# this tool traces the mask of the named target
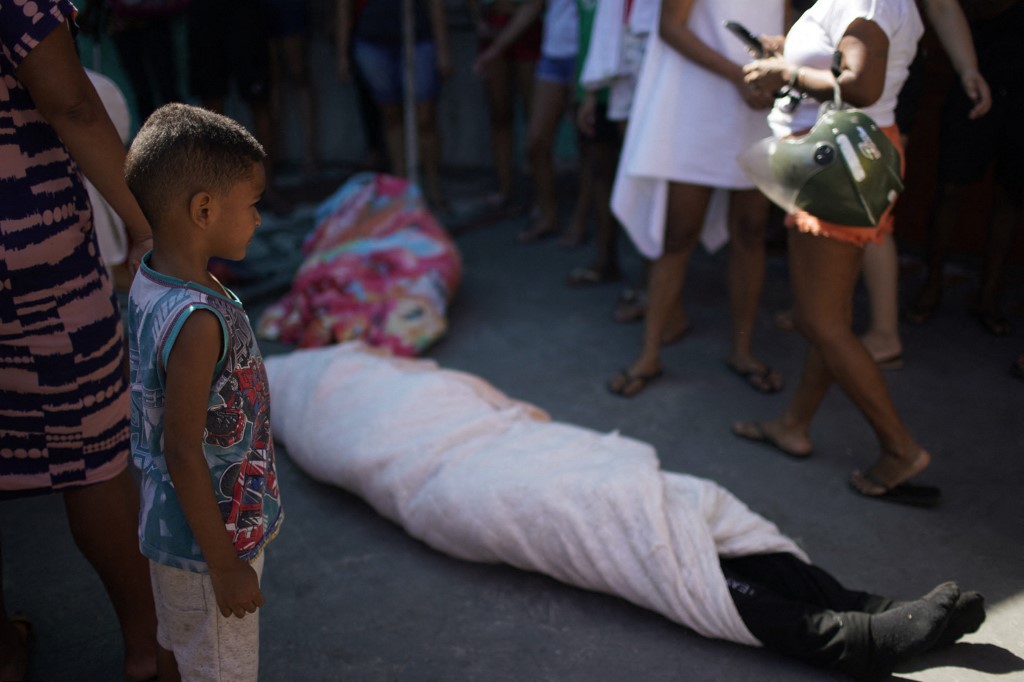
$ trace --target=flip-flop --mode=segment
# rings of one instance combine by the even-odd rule
[[[851,478],[848,483],[852,490],[861,496],[911,506],[926,508],[933,508],[939,505],[942,499],[941,491],[938,487],[914,484],[909,482],[900,483],[894,486],[887,486],[865,473],[855,470],[854,477],[859,476],[872,485],[882,488],[883,492],[875,494],[864,491]]]
[[[992,335],[1001,337],[1008,336],[1012,333],[1012,328],[1008,320],[1000,314],[993,311],[975,308],[971,310],[975,317],[983,328]]]
[[[635,374],[626,369],[622,369],[607,384],[608,390],[617,396],[628,398],[634,397],[645,389],[649,383],[663,374],[663,370],[660,369],[654,372],[646,374]]]
[[[907,308],[903,314],[903,318],[908,322],[916,326],[921,326],[927,323],[934,315],[937,308],[938,303],[914,303]]]
[[[783,447],[779,441],[765,430],[762,424],[758,422],[744,422],[749,424],[756,428],[756,433],[752,434],[740,433],[734,424],[732,430],[733,434],[748,441],[768,446],[792,459],[803,460],[811,456],[812,450],[805,453],[798,453]]]
[[[784,381],[779,373],[766,365],[760,370],[753,369],[747,370],[742,370],[730,362],[726,362],[726,366],[733,372],[742,378],[750,386],[756,391],[763,394],[771,394],[776,393],[782,390],[784,386]],[[772,374],[778,377],[777,383],[772,383]]]
[[[522,244],[526,244],[549,238],[555,236],[557,232],[556,228],[540,229],[532,227],[517,234],[517,241]]]
[[[641,320],[645,317],[647,308],[647,301],[646,292],[643,290],[625,289],[620,295],[615,307],[613,314],[613,318],[616,322],[625,323],[637,321]]]
[[[879,368],[883,370],[898,370],[904,368],[904,357],[901,352],[881,358],[874,359]]]
[[[576,267],[571,271],[566,280],[566,284],[571,287],[576,287],[593,286],[615,281],[621,278],[621,274],[617,268]]]

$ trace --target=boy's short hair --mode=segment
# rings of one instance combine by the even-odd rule
[[[261,162],[267,157],[263,147],[242,125],[230,118],[202,108],[180,103],[163,105],[149,116],[130,146],[125,165],[125,180],[154,230],[170,208],[178,201],[186,201],[200,190],[224,195],[237,183],[252,176],[253,164]]]

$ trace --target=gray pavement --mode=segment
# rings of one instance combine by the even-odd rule
[[[910,509],[858,497],[845,486],[849,471],[873,462],[877,446],[865,421],[837,389],[828,396],[814,425],[815,457],[799,463],[730,435],[731,419],[769,417],[781,409],[792,389],[775,396],[757,395],[724,366],[728,335],[725,254],[695,254],[685,299],[695,328],[685,341],[664,351],[665,376],[631,401],[608,394],[603,382],[638,351],[641,326],[613,323],[610,312],[621,285],[572,290],[562,283],[570,268],[587,263],[593,246],[565,251],[552,240],[522,247],[513,240],[525,217],[481,226],[463,222],[456,236],[465,261],[465,279],[451,310],[450,334],[426,354],[443,365],[479,374],[513,397],[535,402],[562,420],[601,430],[617,430],[655,445],[665,468],[715,479],[796,539],[817,562],[851,586],[900,597],[913,597],[950,578],[986,595],[989,617],[980,631],[951,648],[919,657],[898,678],[919,681],[1024,680],[1024,383],[1008,376],[1007,367],[1024,348],[1021,273],[1012,272],[1015,336],[988,336],[966,311],[975,281],[970,261],[962,263],[938,315],[925,327],[904,327],[907,366],[885,375],[902,417],[935,459],[921,481],[942,486],[946,500],[939,510]],[[268,554],[263,586],[268,601],[261,613],[261,680],[550,680],[570,682],[588,680],[819,680],[842,679],[767,652],[703,638],[665,619],[612,597],[590,593],[508,567],[466,563],[434,552],[379,516],[357,497],[306,478],[281,449],[278,466],[288,519]],[[59,498],[45,497],[0,504],[8,608],[26,612],[36,625],[31,677],[42,680],[119,680],[121,647],[115,618],[98,579],[72,545]],[[772,250],[756,342],[759,353],[795,383],[805,347],[800,337],[774,328],[771,314],[789,305],[784,253]],[[627,274],[639,277],[639,262],[623,244]],[[903,289],[914,289],[921,275],[908,266]],[[249,301],[254,316],[269,297]],[[267,354],[289,349],[266,343]]]

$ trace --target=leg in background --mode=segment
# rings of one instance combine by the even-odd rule
[[[898,292],[899,264],[897,247],[892,234],[884,234],[882,243],[870,243],[865,246],[864,255],[863,275],[871,310],[869,329],[861,338],[872,358],[884,368],[894,369],[902,364],[902,344],[899,331],[899,313]]]
[[[512,76],[513,62],[502,56],[490,63],[487,77],[484,81],[489,106],[492,142],[498,189],[491,203],[498,205],[508,200],[511,195],[514,163],[514,103],[512,97]]]
[[[734,369],[744,375],[754,388],[762,392],[776,392],[783,387],[783,377],[777,372],[770,369],[752,353],[752,337],[763,286],[765,267],[765,234],[770,206],[769,201],[758,190],[732,192],[730,200],[729,217],[730,236],[728,278],[732,327],[732,338],[729,363]]]
[[[976,313],[989,332],[998,335],[1008,335],[1011,331],[1009,323],[1001,313],[998,300],[1006,264],[1008,257],[1024,226],[1024,188],[1012,189],[1000,183],[996,186],[985,256],[985,260],[981,286],[974,308]]]
[[[905,313],[907,320],[915,324],[923,324],[933,315],[941,299],[944,282],[944,266],[949,253],[952,237],[958,225],[965,187],[956,185],[945,185],[939,189],[927,233],[926,272],[926,279],[914,302]]]
[[[431,99],[424,101],[418,102],[416,112],[420,147],[424,172],[424,185],[427,198],[433,209],[442,212],[447,211],[447,204],[441,184],[441,142],[438,126],[436,100]]]
[[[557,200],[553,162],[553,146],[558,127],[565,115],[568,98],[568,88],[562,84],[539,79],[534,85],[527,136],[527,149],[533,175],[536,206],[538,215],[533,225],[519,236],[521,241],[529,241],[556,233],[558,220]]]

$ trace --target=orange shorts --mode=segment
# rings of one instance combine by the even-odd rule
[[[893,209],[895,202],[884,213],[876,226],[854,226],[840,225],[823,221],[804,211],[798,211],[786,217],[785,222],[786,227],[793,227],[803,232],[831,238],[861,246],[871,243],[880,243],[884,235],[892,233],[894,228]],[[892,141],[900,155],[901,163],[901,175],[905,170],[905,157],[897,125],[882,128],[882,132]]]

